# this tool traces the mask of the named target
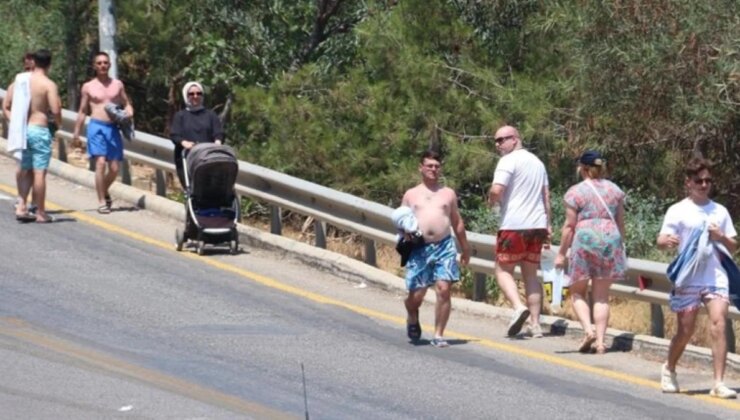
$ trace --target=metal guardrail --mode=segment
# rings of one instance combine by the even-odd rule
[[[284,208],[315,219],[316,246],[325,247],[326,224],[358,234],[365,239],[365,263],[376,265],[376,243],[395,246],[395,231],[390,218],[392,208],[240,160],[236,188],[238,194],[267,202],[271,207],[271,232],[277,234],[281,232],[281,213]],[[667,264],[652,261],[629,258],[627,277],[625,281],[612,285],[611,294],[626,299],[651,303],[651,325],[652,335],[663,337],[664,325],[661,305],[667,305],[671,284],[665,275]],[[122,171],[122,182],[131,185],[129,162],[135,162],[152,167],[156,170],[156,193],[163,196],[166,192],[165,172],[174,173],[173,154],[174,146],[170,140],[143,132],[137,131],[135,139],[124,144],[124,159]],[[483,300],[485,291],[485,276],[493,273],[495,236],[468,232],[467,237],[472,249],[470,268],[475,274],[474,300]],[[63,123],[56,135],[60,139],[58,156],[60,160],[66,161],[67,151],[66,141],[70,141],[77,113],[63,109]],[[651,279],[650,288],[643,290],[639,289],[638,280],[640,276]],[[735,340],[732,331],[732,322],[728,322],[728,345],[734,347]],[[729,320],[740,319],[740,312],[731,306]],[[5,96],[5,91],[0,89],[0,99]]]

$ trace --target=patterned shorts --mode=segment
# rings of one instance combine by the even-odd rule
[[[531,229],[527,230],[498,230],[497,239],[495,250],[497,263],[509,264],[516,263],[523,261],[539,264],[543,244],[547,237],[547,229]]]
[[[714,299],[720,299],[729,304],[729,292],[727,288],[708,286],[685,286],[673,290],[670,295],[670,307],[673,312],[686,312],[699,309],[702,304]]]
[[[428,243],[423,246],[415,248],[412,250],[406,266],[406,286],[409,291],[428,287],[433,285],[438,281],[445,281],[454,282],[458,281],[460,277],[460,273],[457,261],[457,249],[454,241],[451,235],[436,243]]]

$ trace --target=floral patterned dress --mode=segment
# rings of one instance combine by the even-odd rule
[[[611,214],[615,216],[620,203],[624,201],[625,194],[621,189],[609,180],[601,179],[595,179],[590,181],[585,180],[571,187],[567,192],[564,199],[566,205],[577,211],[577,220],[569,259],[570,279],[570,284],[581,281],[598,278],[616,280],[623,280],[626,269],[626,256],[622,245],[623,243],[618,227],[612,219],[594,190],[587,183],[591,183],[608,207]]]

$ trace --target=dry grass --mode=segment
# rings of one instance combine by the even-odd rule
[[[650,335],[650,304],[637,301],[633,301],[612,297],[610,301],[611,313],[609,327],[638,334]],[[327,249],[361,261],[364,260],[364,243],[358,235],[329,228],[327,235]],[[309,244],[315,243],[311,221],[297,215],[286,215],[283,227],[283,236]],[[376,260],[379,268],[402,278],[404,272],[400,265],[400,259],[394,248],[378,244],[376,251]],[[132,183],[135,187],[149,191],[155,191],[154,170],[143,165],[131,164]],[[690,343],[708,348],[710,342],[707,316],[703,312],[697,319],[696,331]],[[75,148],[69,152],[69,164],[83,168],[88,168],[88,157],[82,148]],[[663,307],[665,337],[672,337],[676,330],[676,317],[667,307]],[[267,217],[253,216],[244,221],[249,225],[262,230],[269,231],[269,221]],[[569,302],[565,302],[564,307],[557,315],[573,320],[576,319]],[[175,193],[180,190],[170,174],[168,192]],[[740,348],[740,325],[736,324],[733,327],[736,339],[736,348]],[[503,296],[487,303],[499,306],[508,306]],[[458,285],[453,291],[459,297],[464,297]],[[546,303],[544,313],[552,313]]]

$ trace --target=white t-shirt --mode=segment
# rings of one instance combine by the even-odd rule
[[[703,206],[698,205],[688,198],[672,205],[666,214],[659,234],[668,234],[680,236],[679,252],[683,251],[693,229],[701,227],[704,222],[717,224],[724,235],[732,238],[737,235],[728,211],[725,207],[711,200]],[[729,288],[728,279],[715,251],[706,263],[700,266],[695,276],[682,286],[711,286]]]
[[[506,187],[503,196],[500,201],[501,209],[501,223],[499,229],[508,230],[545,229],[548,223],[543,193],[543,188],[548,186],[548,177],[544,165],[535,155],[524,149],[517,149],[508,154],[501,157],[494,171],[493,184],[499,184]]]

